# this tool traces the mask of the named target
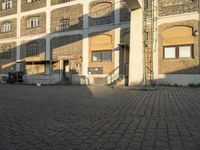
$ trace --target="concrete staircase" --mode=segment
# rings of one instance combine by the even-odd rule
[[[117,67],[106,76],[106,85],[113,88],[119,86],[128,86],[128,63],[124,63],[122,64]]]

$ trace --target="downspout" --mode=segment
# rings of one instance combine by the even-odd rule
[[[200,0],[198,0],[198,5],[197,3],[198,7],[198,14],[199,18],[198,23],[198,45],[199,59],[199,68],[200,66],[200,35],[199,37],[200,29]]]

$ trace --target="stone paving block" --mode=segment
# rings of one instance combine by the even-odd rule
[[[40,149],[87,150],[93,149],[116,150],[152,150],[169,150],[197,150],[200,146],[200,105],[199,100],[200,94],[200,90],[187,88],[160,87],[153,91],[137,91],[122,89],[112,89],[104,87],[64,86],[43,86],[39,88],[34,86],[23,86],[17,85],[9,86],[0,84],[0,149],[5,150],[9,149],[18,150]]]

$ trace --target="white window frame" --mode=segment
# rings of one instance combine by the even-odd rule
[[[176,59],[176,47],[175,46],[164,47],[164,59]],[[174,50],[174,54],[170,56],[169,56],[170,54],[169,53],[172,53],[172,50]],[[169,49],[171,52],[167,52]],[[168,53],[168,54],[167,54]]]
[[[39,17],[32,17],[28,19],[27,22],[27,28],[34,28],[39,27]]]
[[[182,45],[184,46],[179,46],[179,58],[192,58],[192,51],[193,47],[190,45],[184,45],[186,46]],[[181,50],[189,50],[189,54],[188,51],[186,55],[186,52],[184,55]],[[190,48],[188,49],[185,48]]]
[[[11,9],[13,6],[13,0],[4,0],[2,4],[2,10],[4,10]]]
[[[194,53],[193,55],[194,49],[194,45],[192,44],[186,44],[188,45],[183,45],[169,46],[165,46],[164,48],[163,55],[163,59],[167,59],[165,60],[170,59],[193,59],[194,57]],[[166,54],[166,50],[169,49],[169,50],[173,48],[174,50],[174,55],[172,57],[168,57]],[[191,48],[188,50],[190,51],[186,53],[188,54],[181,54],[182,52],[181,53],[181,48]]]
[[[36,2],[38,0],[27,0],[27,4],[28,3]]]
[[[11,32],[12,30],[12,24],[10,22],[6,22],[2,24],[1,27],[1,32]]]

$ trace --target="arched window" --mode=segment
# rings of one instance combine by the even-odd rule
[[[6,10],[12,8],[12,5],[13,1],[11,0],[4,0],[2,4],[2,10]]]
[[[6,22],[2,24],[1,27],[1,32],[10,32],[12,29],[12,24],[10,22]]]
[[[32,17],[28,19],[27,22],[27,28],[34,28],[39,26],[39,17]]]
[[[36,2],[38,0],[27,0],[27,4],[28,3]]]
[[[163,54],[164,59],[174,59],[189,58],[193,58],[194,40],[193,32],[193,28],[185,26],[174,26],[162,32],[162,38]]]
[[[0,59],[11,59],[12,57],[12,52],[11,48],[0,48]]]
[[[26,56],[35,56],[39,55],[40,49],[40,43],[36,42],[30,42],[32,43],[28,43],[26,46]]]
[[[102,17],[106,16],[111,15],[112,11],[112,3],[108,2],[103,2],[99,3],[91,7],[90,14],[91,17],[95,18]]]
[[[90,48],[92,52],[92,57],[91,55],[92,61],[93,62],[111,62],[112,60],[112,49],[113,45],[112,44],[112,36],[108,35],[101,34],[103,35],[94,36],[96,37],[91,38],[91,43]]]
[[[70,20],[65,18],[61,20],[60,21],[60,31],[63,31],[69,29],[70,21]]]

